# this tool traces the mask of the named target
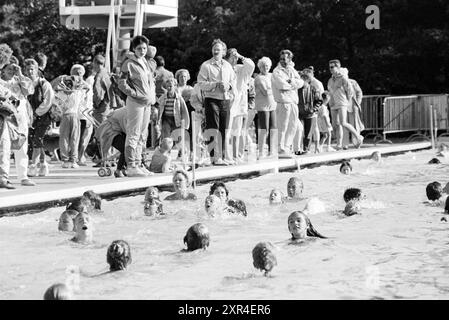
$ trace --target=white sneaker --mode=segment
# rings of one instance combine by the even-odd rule
[[[75,162],[72,162],[71,164],[71,168],[77,169],[78,167],[79,169],[79,165]]]
[[[223,165],[225,164],[222,158],[220,158],[216,159],[213,163],[215,165]]]
[[[148,175],[146,174],[139,169],[139,167],[131,167],[127,169],[127,176],[130,177],[144,177]]]
[[[25,179],[21,180],[21,185],[26,186],[35,186],[36,184],[35,182],[29,179]]]
[[[45,176],[49,175],[49,167],[47,163],[40,163],[39,176]]]
[[[150,171],[144,166],[140,166],[139,169],[141,171],[147,175],[147,176],[150,175],[154,175],[154,173]]]
[[[62,168],[70,168],[70,163],[68,161],[64,161],[62,165]]]
[[[30,165],[28,169],[28,174],[26,174],[30,177],[35,177],[37,174],[37,165]]]

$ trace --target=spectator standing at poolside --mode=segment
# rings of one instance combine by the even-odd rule
[[[341,68],[342,74],[349,79],[353,94],[354,94],[349,104],[348,109],[348,123],[352,125],[359,135],[364,129],[364,125],[361,120],[361,109],[360,109],[363,97],[363,92],[356,80],[349,78],[349,70],[346,68]],[[349,130],[344,130],[343,145],[348,145],[350,141],[354,140],[357,137],[351,136],[350,140],[350,133],[347,131]]]
[[[259,133],[258,134],[258,150],[259,158],[264,157],[264,146],[268,136],[269,145],[269,154],[272,155],[276,147],[277,132],[276,107],[276,102],[273,95],[271,78],[272,74],[269,72],[272,65],[270,58],[266,57],[262,57],[258,62],[258,66],[260,73],[255,79],[254,83],[255,89],[255,107],[257,112]]]
[[[218,38],[212,42],[212,53],[213,57],[202,64],[198,75],[198,81],[200,88],[204,94],[204,100],[206,123],[206,130],[210,129],[214,130],[212,137],[216,145],[214,149],[210,154],[213,163],[219,165],[226,164],[223,160],[223,152],[226,152],[226,129],[229,128],[230,106],[231,101],[236,95],[236,75],[231,64],[223,59],[226,52],[226,44]]]
[[[325,90],[322,82],[315,78],[314,73],[314,68],[313,66],[309,66],[303,70],[303,73],[307,75],[310,79],[310,84],[316,91],[321,96],[324,92]]]
[[[17,173],[18,178],[23,186],[36,186],[35,182],[29,179],[27,175],[28,167],[28,129],[31,124],[27,106],[28,103],[27,96],[34,92],[34,86],[30,78],[24,76],[19,65],[13,62],[12,56],[10,62],[0,69],[1,73],[0,86],[9,90],[18,100],[16,119],[21,133],[25,134],[25,141],[19,150],[13,150]],[[7,128],[6,120],[1,127],[4,128],[1,133],[0,146],[0,187],[5,187],[10,189],[12,185],[8,182],[10,166],[10,160],[11,142]]]
[[[248,93],[249,83],[255,68],[255,64],[251,59],[243,57],[234,47],[227,50],[225,58],[232,66],[236,75],[236,83],[235,94],[230,110],[230,117],[228,129],[229,137],[225,140],[231,139],[231,144],[229,149],[227,150],[226,161],[230,164],[234,164],[233,155],[233,149],[235,146],[235,158],[238,163],[243,161],[243,154],[246,144],[248,113]],[[236,144],[232,143],[235,136]],[[240,59],[243,64],[237,64]]]
[[[190,116],[192,111],[196,111],[195,110],[192,106],[190,100],[190,98],[193,92],[193,87],[187,84],[187,83],[190,79],[190,74],[188,70],[186,69],[180,69],[175,72],[175,80],[176,78],[178,84],[177,87],[178,92],[180,93],[186,104],[189,116]],[[192,127],[191,124],[188,128],[188,132],[190,136],[190,149],[191,151],[193,147],[192,140]]]
[[[28,172],[28,176],[32,177],[37,175],[37,168],[39,163],[39,176],[47,176],[49,173],[49,167],[46,161],[44,149],[44,137],[51,124],[51,120],[49,112],[50,109],[54,100],[54,92],[50,83],[39,75],[38,63],[33,59],[26,59],[24,62],[24,74],[33,81],[34,93],[28,96],[28,100],[34,113],[33,116],[34,120],[32,126],[33,128],[31,136],[31,141],[33,149],[31,163]]]
[[[276,110],[278,133],[279,154],[288,154],[294,138],[300,125],[298,115],[298,95],[297,90],[303,86],[304,82],[300,77],[298,73],[294,68],[293,60],[293,53],[289,50],[282,50],[280,53],[280,58],[278,66],[273,70],[272,79],[273,96],[277,104]]]
[[[44,53],[40,52],[38,52],[35,58],[35,59],[37,62],[39,67],[39,71],[40,77],[45,77],[45,71],[47,64],[48,59],[46,55]]]
[[[98,122],[100,124],[106,119],[110,111],[110,101],[111,103],[110,90],[111,83],[110,76],[105,67],[105,58],[101,55],[96,55],[93,60],[92,66],[95,74],[93,88],[93,116]]]
[[[131,42],[131,50],[121,68],[121,76],[119,82],[119,89],[127,95],[126,103],[127,119],[125,154],[127,165],[127,173],[129,177],[146,176],[150,173],[142,164],[142,152],[146,142],[151,114],[151,106],[156,102],[154,80],[151,66],[145,57],[149,44],[149,40],[144,36],[135,36]]]
[[[298,105],[299,113],[299,117],[303,124],[304,130],[303,145],[304,153],[308,153],[310,149],[310,144],[313,139],[315,140],[315,152],[319,152],[319,129],[317,123],[317,116],[319,107],[322,103],[322,99],[321,95],[317,89],[311,83],[311,78],[309,74],[303,72],[301,76],[304,81],[303,87],[298,90],[299,101]]]
[[[165,68],[165,59],[161,56],[159,55],[155,57],[155,62],[156,60],[157,67],[155,70],[155,76],[156,94],[156,98],[159,99],[165,92],[163,85],[169,78],[174,78],[174,77],[173,73]]]
[[[89,91],[86,92],[87,96],[85,101],[81,106],[79,111],[80,127],[80,134],[78,150],[78,166],[87,166],[85,154],[86,149],[90,141],[93,131],[93,123],[85,115],[90,113],[93,109],[93,86],[95,75],[91,73],[85,80],[89,87]]]
[[[328,82],[328,88],[330,96],[330,100],[329,105],[331,109],[332,121],[337,125],[337,144],[336,149],[338,150],[343,148],[343,128],[348,129],[354,136],[357,140],[356,147],[360,147],[363,142],[363,136],[357,133],[354,127],[347,122],[347,111],[353,95],[351,85],[348,78],[343,76],[341,72],[341,64],[339,60],[331,60],[329,63],[329,67],[332,75]]]

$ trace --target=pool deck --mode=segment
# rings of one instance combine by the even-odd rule
[[[172,174],[157,174],[148,177],[132,178],[98,177],[97,168],[93,168],[91,163],[89,166],[76,169],[62,169],[60,163],[55,162],[50,165],[51,174],[46,177],[33,177],[38,186],[32,187],[21,186],[16,178],[14,165],[11,169],[11,183],[18,188],[14,190],[0,189],[0,216],[40,211],[49,207],[64,205],[69,200],[80,196],[87,190],[92,190],[103,197],[108,198],[142,192],[150,186],[167,187],[171,186]],[[431,147],[431,142],[420,142],[416,143],[399,143],[391,145],[381,144],[375,145],[365,144],[361,149],[352,149],[329,152],[276,159],[272,158],[231,166],[223,166],[203,167],[196,169],[195,178],[199,184],[220,178],[229,178],[247,175],[259,175],[287,170],[294,170],[305,166],[340,161],[344,159],[367,158],[375,151],[379,151],[384,155],[427,149]]]

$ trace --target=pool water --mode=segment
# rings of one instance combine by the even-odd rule
[[[287,173],[271,174],[247,180],[238,180],[227,183],[231,197],[243,199],[247,203],[248,217],[232,216],[208,217],[204,211],[204,202],[210,185],[197,186],[198,202],[164,202],[166,217],[154,219],[143,215],[143,195],[122,198],[103,203],[103,212],[91,215],[95,226],[93,244],[83,245],[68,241],[74,234],[57,231],[58,219],[64,208],[53,208],[37,214],[0,218],[0,299],[41,299],[46,288],[57,282],[74,281],[75,299],[449,299],[449,222],[442,222],[443,208],[427,204],[425,186],[432,181],[449,182],[449,159],[443,159],[441,165],[427,165],[428,160],[435,155],[431,150],[385,158],[380,165],[368,160],[352,161],[353,172],[349,177],[340,174],[338,165],[326,166]],[[304,195],[313,201],[310,217],[315,228],[330,239],[317,239],[302,245],[290,245],[287,218],[292,211],[303,209],[308,199],[275,206],[267,204],[271,189],[279,188],[285,193],[288,179],[292,176],[302,177],[304,184]],[[117,238],[128,241],[131,247],[133,261],[127,271],[102,274],[107,271],[106,252],[108,245]],[[278,264],[273,270],[271,277],[265,277],[252,266],[252,249],[259,241],[269,241],[274,244]],[[187,229],[197,221],[208,225],[211,237],[211,245],[206,251],[180,252],[184,247],[182,240]],[[349,187],[360,187],[367,196],[361,215],[346,217],[341,213],[344,208],[343,191]],[[69,273],[72,269],[79,270],[79,276]],[[162,192],[162,199],[170,193]]]

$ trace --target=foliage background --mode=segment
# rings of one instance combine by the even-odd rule
[[[405,94],[410,93],[439,93],[447,91],[449,64],[449,2],[442,0],[238,0],[179,0],[179,28],[148,29],[143,32],[158,49],[158,53],[165,57],[167,69],[174,71],[180,68],[188,68],[194,78],[202,61],[210,58],[210,43],[215,38],[222,38],[228,46],[237,48],[240,53],[256,61],[263,56],[268,56],[276,63],[279,51],[286,47],[295,53],[294,61],[298,70],[312,64],[315,68],[317,77],[325,83],[329,77],[327,61],[338,57],[349,70],[351,78],[357,79],[365,93]],[[68,72],[74,63],[88,63],[97,52],[105,51],[106,30],[91,29],[69,30],[59,24],[58,0],[28,0],[16,1],[0,0],[0,42],[6,42],[12,47],[16,55],[22,58],[32,57],[40,50],[49,56],[47,74],[49,78]],[[380,30],[369,30],[365,28],[366,6],[375,4],[380,7]]]

